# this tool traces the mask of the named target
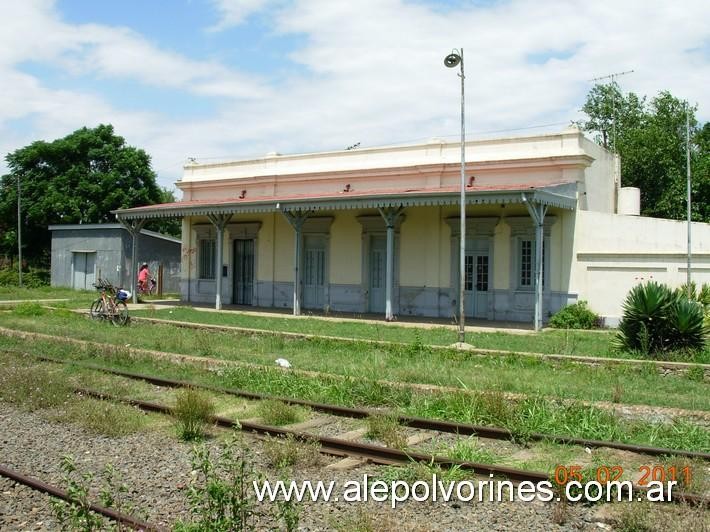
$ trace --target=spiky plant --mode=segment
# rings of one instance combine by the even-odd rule
[[[628,351],[638,351],[647,356],[672,349],[703,349],[706,333],[703,321],[703,308],[701,304],[687,298],[687,293],[680,290],[672,291],[668,286],[652,281],[634,286],[627,296],[623,306],[623,315],[617,336],[614,342],[616,347]]]
[[[673,292],[665,285],[651,281],[646,283],[638,285],[631,289],[623,304],[623,314],[615,344],[621,349],[640,352],[647,354],[665,349],[668,311],[674,300]]]
[[[676,296],[676,299],[669,309],[668,326],[669,343],[672,348],[677,349],[700,349],[704,346],[706,331],[704,325],[704,317],[703,306],[696,301],[687,299],[682,296]]]

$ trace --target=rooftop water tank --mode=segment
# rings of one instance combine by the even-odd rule
[[[640,214],[640,189],[636,187],[623,187],[619,189],[618,204],[618,209],[617,207],[618,214],[626,215],[639,216]]]

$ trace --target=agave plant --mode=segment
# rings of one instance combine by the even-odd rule
[[[628,351],[639,351],[645,355],[653,354],[671,349],[702,349],[707,331],[703,321],[703,306],[696,301],[687,299],[687,293],[680,290],[673,292],[668,286],[654,282],[636,285],[629,293],[623,305],[623,316],[614,342],[616,347]]]
[[[671,305],[668,320],[668,324],[669,344],[674,348],[682,348],[699,349],[703,347],[705,340],[704,314],[702,305],[696,301],[687,299],[681,296],[676,296],[675,302]]]

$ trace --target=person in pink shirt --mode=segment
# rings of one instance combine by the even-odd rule
[[[148,281],[150,277],[150,272],[148,266],[148,264],[144,262],[139,268],[138,277],[138,283],[139,291],[143,291],[147,292],[149,289],[148,285]]]

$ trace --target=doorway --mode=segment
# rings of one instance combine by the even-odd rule
[[[254,253],[255,243],[254,239],[235,239],[233,247],[233,303],[239,305],[253,305],[254,274]]]
[[[381,313],[385,312],[386,287],[386,237],[373,235],[370,239],[369,258],[369,312],[374,313]]]
[[[72,287],[76,289],[91,290],[95,281],[95,274],[96,252],[73,252],[72,275]]]
[[[487,238],[467,239],[465,259],[465,267],[464,302],[466,315],[476,318],[488,318],[488,307],[490,263],[489,242]]]
[[[304,240],[303,265],[303,307],[313,309],[323,309],[326,304],[325,290],[326,272],[326,237],[314,235],[305,235]]]

